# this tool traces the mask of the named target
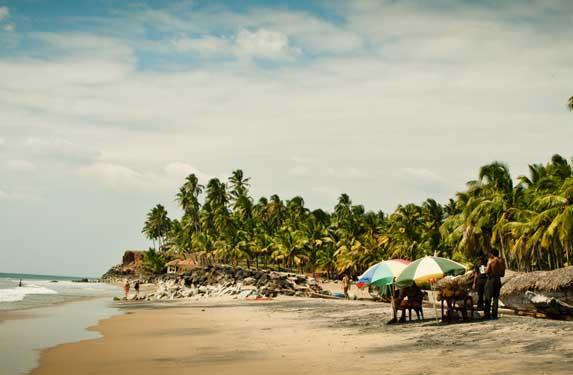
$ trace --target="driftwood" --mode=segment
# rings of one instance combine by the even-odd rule
[[[555,298],[549,297],[529,291],[525,293],[527,299],[528,299],[538,312],[542,313],[547,317],[552,319],[569,320],[573,319],[573,306],[570,305]]]

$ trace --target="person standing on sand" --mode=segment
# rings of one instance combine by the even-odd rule
[[[487,319],[498,319],[498,300],[500,295],[501,283],[501,277],[505,277],[505,263],[503,259],[499,257],[499,253],[497,249],[493,249],[484,272],[487,274],[487,280],[485,286],[484,317]]]
[[[130,289],[130,285],[128,280],[127,279],[124,286],[125,298],[126,299],[128,298],[128,294]]]
[[[484,295],[485,285],[487,281],[487,274],[485,273],[485,269],[487,265],[487,260],[484,255],[480,255],[477,263],[475,264],[473,272],[473,289],[477,291],[478,295],[477,308],[479,310],[484,310]]]
[[[21,280],[20,278],[18,287],[22,287],[23,286],[22,279]]]
[[[140,282],[141,281],[137,280],[136,281],[134,285],[134,288],[136,292],[136,296],[137,300],[139,298]]]
[[[350,280],[347,274],[345,274],[342,279],[342,285],[345,298],[348,299],[350,298],[349,294],[350,284]]]

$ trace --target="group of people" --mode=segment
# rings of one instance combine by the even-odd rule
[[[135,299],[139,298],[140,283],[139,280],[136,280],[133,286],[136,293]],[[131,284],[130,286],[129,280],[126,280],[125,284],[124,285],[125,299],[127,299],[130,288]]]
[[[493,249],[488,259],[484,255],[480,256],[478,262],[474,267],[473,289],[477,291],[478,295],[478,299],[477,304],[478,310],[484,310],[484,319],[498,319],[498,303],[501,287],[501,278],[505,276],[505,272],[506,268],[504,260],[500,257],[497,249]]]
[[[484,311],[484,319],[498,319],[498,305],[501,287],[501,278],[505,276],[505,272],[506,268],[504,260],[500,257],[497,249],[493,249],[487,259],[484,255],[480,256],[473,270],[473,289],[478,293],[477,309]],[[406,309],[414,309],[417,315],[421,313],[423,318],[422,303],[424,296],[424,292],[415,285],[410,287],[394,290],[392,297],[394,316],[390,322],[398,322],[397,314],[398,310],[402,310],[400,321],[405,321]],[[346,273],[342,279],[342,287],[345,298],[349,299],[349,290],[351,286],[351,280]]]

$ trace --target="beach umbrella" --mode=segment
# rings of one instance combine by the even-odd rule
[[[362,288],[366,285],[370,284],[372,280],[372,275],[373,277],[374,273],[378,267],[381,263],[377,263],[367,269],[363,274],[359,276],[357,283],[356,282],[357,287]]]
[[[394,259],[381,262],[377,265],[371,278],[371,284],[378,286],[391,285],[396,277],[401,274],[406,267],[410,264],[410,261],[405,260],[401,259]]]
[[[395,285],[401,288],[411,286],[414,282],[418,287],[422,287],[440,279],[447,275],[455,276],[460,275],[465,273],[465,266],[456,262],[445,258],[433,256],[426,256],[411,263],[398,275],[395,281]]]

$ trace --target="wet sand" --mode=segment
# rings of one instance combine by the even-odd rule
[[[36,375],[87,374],[235,374],[344,374],[367,371],[382,374],[475,374],[570,374],[573,367],[573,323],[561,322],[506,315],[497,321],[444,325],[437,325],[430,319],[421,323],[386,325],[392,314],[388,305],[372,302],[286,298],[267,302],[252,302],[232,300],[217,300],[185,303],[139,304],[123,304],[126,313],[103,321],[92,329],[102,333],[102,338],[57,346],[42,353],[39,367],[31,373]],[[431,319],[433,311],[426,308],[425,316]]]
[[[59,344],[100,337],[99,332],[86,332],[85,327],[96,323],[102,319],[108,318],[120,312],[116,309],[110,307],[110,298],[100,299],[91,298],[80,301],[65,303],[61,303],[50,306],[26,309],[21,311],[3,311],[0,315],[0,375],[8,375],[25,374],[38,365],[40,349],[52,347]]]

